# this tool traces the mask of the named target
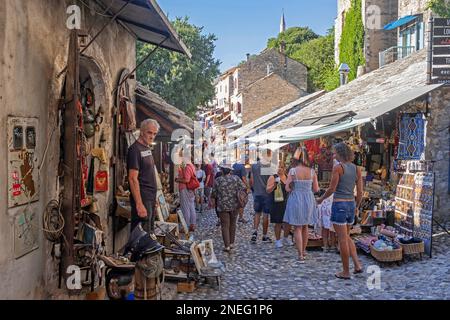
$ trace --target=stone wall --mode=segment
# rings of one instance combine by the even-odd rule
[[[346,12],[350,9],[351,5],[351,0],[338,0],[337,11],[337,16],[335,20],[335,61],[336,65],[340,65],[339,56],[340,54],[339,45],[342,34],[345,17],[345,12]]]
[[[287,82],[278,75],[274,73],[272,73],[243,90],[242,94],[243,108],[242,113],[243,125],[247,124],[256,119],[275,110],[276,109],[285,105],[297,99],[306,92],[300,90],[295,86]]]
[[[408,15],[412,15],[426,11],[426,5],[428,1],[429,0],[398,0],[398,11],[399,17],[402,17]]]
[[[0,3],[0,76],[3,80],[0,86],[0,99],[2,107],[0,113],[0,130],[5,133],[8,115],[39,118],[37,154],[40,163],[48,140],[49,146],[45,161],[41,169],[39,201],[30,206],[37,214],[38,220],[35,224],[42,226],[42,214],[47,203],[51,200],[57,198],[57,170],[60,154],[59,145],[60,135],[58,127],[50,141],[50,137],[56,123],[58,111],[58,101],[61,95],[64,77],[57,78],[57,74],[66,66],[70,31],[66,27],[67,14],[65,9],[75,1],[63,0],[40,0],[30,1],[7,0]],[[57,285],[57,261],[51,258],[51,243],[44,238],[41,229],[39,233],[38,249],[20,258],[15,259],[13,242],[14,236],[13,229],[14,217],[23,211],[24,206],[8,209],[5,195],[0,200],[0,206],[3,211],[0,215],[0,280],[2,284],[0,299],[22,299],[45,298]],[[96,100],[104,106],[104,126],[107,139],[106,149],[109,157],[111,153],[112,132],[108,128],[111,122],[111,109],[115,100],[112,92],[123,68],[132,69],[135,65],[135,39],[116,22],[107,27],[86,52],[85,67],[90,72],[96,85],[95,92]],[[112,198],[112,193],[108,192],[98,196],[99,214],[106,232],[108,253],[112,250],[111,222],[108,216],[108,206]],[[82,9],[82,28],[86,30],[94,26],[90,34],[95,34],[108,19],[92,14],[78,3]],[[5,155],[0,161],[0,181],[7,181],[7,164]],[[3,135],[0,154],[7,155],[6,135]],[[126,239],[126,230],[119,235],[117,246]],[[3,195],[7,194],[7,188],[3,188]]]
[[[366,61],[366,72],[373,71],[379,67],[379,52],[396,45],[397,41],[397,33],[395,30],[387,31],[382,28],[388,23],[397,20],[398,12],[398,0],[362,0],[362,20],[364,25],[365,37],[364,50]],[[338,8],[337,17],[335,21],[335,61],[337,65],[341,63],[339,60],[339,46],[342,34],[342,31],[345,20],[345,14],[351,7],[351,0],[338,0]]]
[[[364,50],[366,61],[366,72],[369,72],[379,68],[379,53],[397,44],[397,34],[396,30],[392,30],[388,31],[383,29],[385,25],[393,21],[397,20],[398,14],[398,0],[365,0],[362,4],[362,10],[364,14],[363,22],[365,27],[365,43]]]
[[[445,221],[450,221],[450,203],[449,188],[450,144],[449,127],[450,123],[449,119],[450,109],[450,88],[436,90],[431,96],[431,103],[430,107],[431,115],[427,127],[427,135],[426,140],[427,148],[426,159],[434,161],[435,181],[435,201],[434,205],[436,218]]]
[[[243,90],[252,83],[268,75],[267,65],[270,65],[270,71],[278,75],[301,90],[307,91],[307,68],[302,64],[281,54],[277,49],[266,49],[259,55],[251,57],[247,62],[240,66],[239,71],[239,78],[238,83],[239,91]],[[284,66],[286,62],[286,69]]]

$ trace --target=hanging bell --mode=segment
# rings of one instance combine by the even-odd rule
[[[94,124],[90,123],[85,123],[84,130],[84,132],[87,138],[89,138],[93,137],[95,133],[95,129]]]

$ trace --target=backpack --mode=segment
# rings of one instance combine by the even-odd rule
[[[194,171],[189,182],[186,185],[188,190],[193,190],[191,191],[198,189],[200,186],[200,184],[195,174],[195,170],[192,171]],[[187,168],[186,166],[185,171]]]

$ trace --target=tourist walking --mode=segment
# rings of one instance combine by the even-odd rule
[[[185,220],[189,227],[189,231],[191,235],[191,241],[193,238],[193,234],[196,228],[196,222],[195,197],[195,191],[199,186],[198,180],[196,179],[195,172],[195,168],[188,157],[180,167],[178,173],[178,177],[174,180],[179,184],[180,202],[181,210],[183,214]]]
[[[290,192],[286,207],[285,215],[283,221],[291,225],[295,226],[295,242],[298,252],[300,263],[304,263],[306,256],[306,250],[308,239],[308,226],[315,223],[317,207],[313,192],[318,192],[319,188],[317,176],[314,170],[310,166],[307,150],[303,147],[301,150],[297,166],[290,170],[286,184],[286,190]]]
[[[334,193],[332,208],[331,221],[338,237],[340,253],[342,261],[343,270],[335,274],[336,277],[342,279],[350,279],[349,260],[350,255],[354,264],[354,274],[363,272],[362,266],[358,258],[355,245],[350,236],[350,226],[354,223],[357,210],[361,203],[363,192],[363,183],[360,169],[352,162],[354,158],[354,154],[350,147],[343,142],[334,145],[334,154],[339,163],[333,167],[330,185],[324,195],[316,201],[320,204]],[[356,199],[354,192],[356,185]]]
[[[242,190],[247,190],[246,186],[239,177],[231,174],[232,168],[226,164],[221,164],[220,169],[222,171],[222,175],[216,179],[212,193],[212,198],[214,199],[219,217],[224,245],[224,251],[229,252],[235,245],[236,224],[238,215],[238,193]]]
[[[206,179],[206,175],[204,170],[202,169],[200,164],[196,164],[196,177],[199,182],[199,188],[196,189],[196,210],[202,212],[203,208],[204,198],[204,183]]]
[[[263,216],[263,233],[262,242],[268,243],[273,241],[267,236],[269,223],[269,219],[271,202],[270,194],[266,190],[267,182],[270,176],[270,175],[265,172],[262,172],[262,170],[266,171],[270,169],[270,165],[262,165],[260,160],[258,157],[257,163],[252,165],[251,169],[250,184],[252,188],[254,201],[254,231],[251,238],[251,243],[256,243],[261,216]]]
[[[280,162],[277,173],[269,177],[266,190],[271,196],[272,203],[271,207],[270,216],[270,222],[274,224],[274,231],[276,240],[275,245],[276,248],[280,248],[284,245],[290,246],[294,244],[292,242],[288,237],[290,233],[290,225],[282,222],[283,220],[286,208],[287,199],[288,195],[286,189],[287,176],[285,170],[285,168],[282,162]],[[284,233],[283,241],[281,239],[281,229],[283,229]]]
[[[244,164],[238,162],[232,165],[232,174],[237,176],[243,181],[244,185],[248,188],[247,175],[247,171]],[[244,209],[246,208],[238,208],[239,216],[238,222],[244,223],[248,223],[247,222],[244,217]]]

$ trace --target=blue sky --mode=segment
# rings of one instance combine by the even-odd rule
[[[337,0],[157,0],[158,4],[171,20],[179,16],[188,16],[193,24],[204,27],[204,33],[214,33],[217,37],[215,55],[222,63],[220,69],[224,71],[245,59],[246,53],[255,54],[266,48],[267,39],[278,34],[281,15],[284,8],[287,27],[298,26],[308,26],[318,34],[325,34],[328,29],[333,26],[337,13]]]

